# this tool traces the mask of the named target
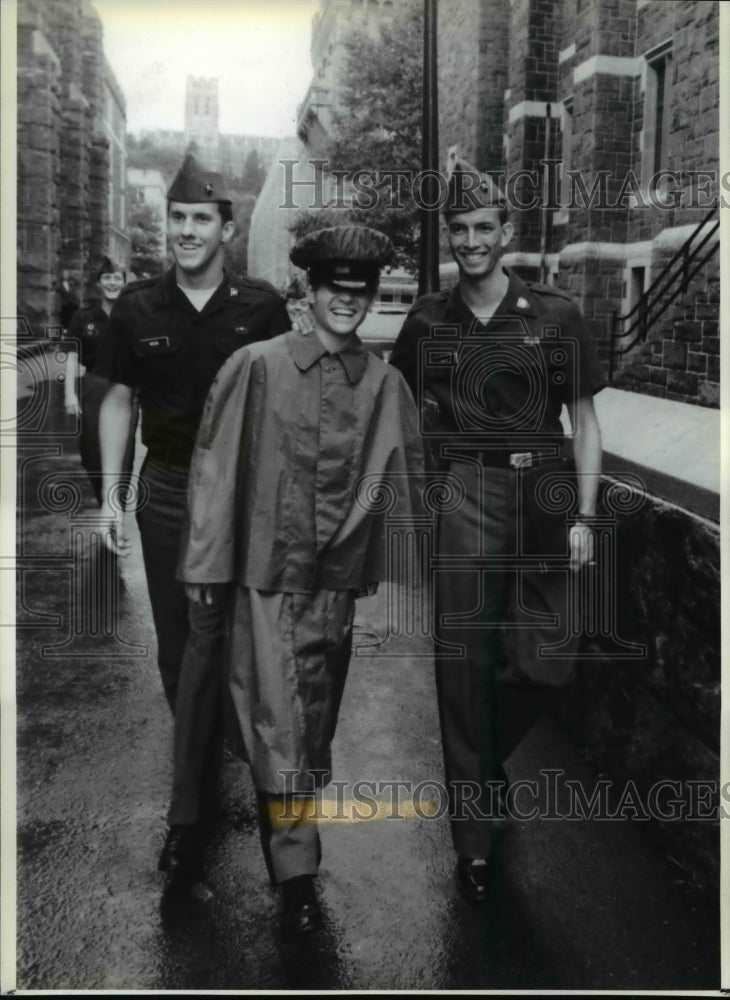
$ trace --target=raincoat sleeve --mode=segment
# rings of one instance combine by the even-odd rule
[[[191,584],[225,583],[233,580],[235,572],[236,513],[241,475],[240,455],[252,366],[249,350],[243,348],[231,356],[221,369],[212,386],[207,398],[192,458],[188,488],[187,513],[183,529],[177,573],[178,580]]]

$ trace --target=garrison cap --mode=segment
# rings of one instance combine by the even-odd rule
[[[310,280],[317,281],[329,280],[348,288],[363,290],[373,288],[377,285],[380,268],[390,261],[394,252],[393,244],[385,234],[365,226],[348,225],[322,229],[307,234],[298,241],[290,252],[290,259],[296,266],[309,270]]]
[[[448,187],[446,200],[442,210],[445,217],[482,208],[506,208],[506,201],[503,194],[488,174],[480,172],[462,160],[456,158],[448,175]]]
[[[198,203],[231,203],[231,199],[228,193],[225,181],[222,174],[215,172],[203,170],[192,153],[187,155],[167,194],[168,201],[174,201],[191,204]]]

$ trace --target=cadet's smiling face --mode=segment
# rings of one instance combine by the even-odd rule
[[[98,283],[101,292],[102,298],[108,302],[114,302],[118,297],[125,284],[125,277],[123,272],[119,271],[115,272],[106,272],[100,275]]]
[[[178,269],[188,276],[200,279],[216,271],[222,265],[224,244],[232,237],[235,228],[232,222],[223,222],[217,203],[184,203],[171,201],[168,209],[167,226],[168,241]]]
[[[498,264],[504,249],[510,241],[513,230],[510,222],[500,223],[500,208],[480,208],[471,211],[453,215],[448,218],[447,225],[448,240],[451,252],[463,277],[477,279],[486,277],[494,271]]]
[[[365,318],[373,298],[374,293],[367,290],[350,289],[332,282],[319,285],[316,289],[309,288],[307,296],[312,309],[315,329],[342,339],[346,339],[355,332]]]

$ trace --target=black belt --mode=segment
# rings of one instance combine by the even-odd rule
[[[154,449],[148,449],[148,455],[150,459],[160,464],[181,469],[188,469],[191,461],[191,454],[172,450]]]
[[[484,449],[474,453],[474,457],[477,457],[483,466],[499,468],[530,468],[562,460],[562,452],[559,448],[551,452],[545,452],[521,450]]]

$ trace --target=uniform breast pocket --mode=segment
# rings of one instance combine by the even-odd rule
[[[226,358],[242,347],[249,345],[252,341],[252,335],[247,327],[242,326],[219,332],[215,338],[216,350]]]
[[[166,383],[168,379],[172,382],[176,381],[175,375],[179,368],[181,356],[182,341],[178,338],[165,335],[140,339],[134,345],[133,350],[140,368],[140,380],[143,384],[150,378],[158,388]]]

